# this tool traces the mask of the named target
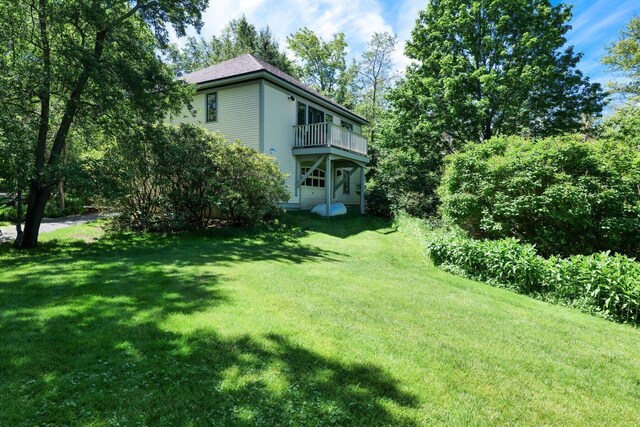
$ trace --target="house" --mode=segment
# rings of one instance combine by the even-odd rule
[[[368,122],[358,115],[269,64],[251,55],[247,54],[189,74],[182,78],[198,86],[192,105],[192,110],[186,109],[168,119],[170,123],[196,123],[211,131],[218,131],[229,140],[239,140],[261,153],[275,158],[283,172],[289,175],[286,183],[290,190],[290,196],[285,208],[311,209],[315,204],[326,203],[327,214],[332,203],[341,202],[347,205],[358,205],[364,213],[365,166],[368,162],[367,141],[362,135],[362,126]]]

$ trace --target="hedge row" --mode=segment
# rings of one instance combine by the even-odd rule
[[[474,240],[457,231],[436,226],[425,221],[400,215],[398,219],[400,226],[411,234],[419,237],[425,250],[435,265],[455,274],[513,290],[545,300],[577,307],[585,311],[620,322],[640,324],[640,263],[629,257],[602,252],[589,255],[576,255],[566,258],[551,257],[545,258],[539,255],[533,245],[521,243],[514,239],[490,240]]]

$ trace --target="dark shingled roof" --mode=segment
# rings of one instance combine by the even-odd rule
[[[336,102],[320,93],[277,68],[266,62],[250,54],[245,54],[234,58],[208,67],[185,75],[181,78],[190,83],[201,84],[208,83],[227,78],[260,72],[266,72],[319,98],[341,110],[345,111],[367,123],[365,119]]]

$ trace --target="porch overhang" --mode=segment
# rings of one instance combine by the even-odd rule
[[[295,174],[296,178],[294,191],[295,197],[302,194],[298,192],[307,178],[324,162],[325,192],[326,217],[330,216],[332,200],[335,196],[336,190],[358,170],[360,177],[360,210],[361,214],[365,214],[365,168],[369,160],[367,156],[359,154],[333,147],[323,146],[316,146],[314,147],[296,147],[292,150],[296,160],[296,169]],[[350,172],[335,183],[333,181],[334,170],[339,167],[351,168]],[[301,164],[305,164],[309,165],[305,173],[301,175]]]
[[[350,160],[362,166],[366,165],[369,161],[368,156],[356,153],[346,150],[330,146],[319,146],[305,147],[302,146],[298,147],[293,147],[292,152],[294,156],[319,155],[328,155],[332,156],[332,159],[338,160],[339,158]]]

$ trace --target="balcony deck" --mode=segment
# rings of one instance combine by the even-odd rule
[[[325,122],[315,124],[294,126],[294,140],[293,155],[314,153],[331,152],[333,148],[344,151],[355,156],[364,161],[368,160],[367,155],[367,142],[366,138],[347,129],[330,123]]]

